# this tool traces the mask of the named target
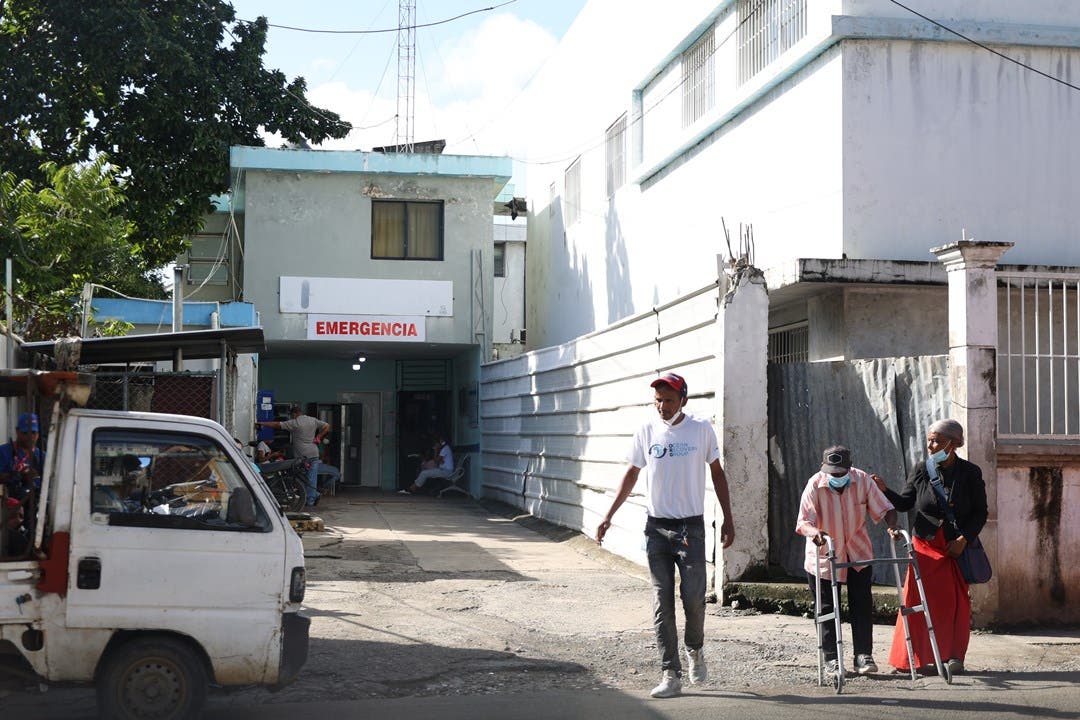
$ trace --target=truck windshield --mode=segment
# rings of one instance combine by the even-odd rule
[[[270,520],[229,455],[214,439],[192,433],[146,432],[128,429],[98,429],[93,434],[93,481],[90,512],[108,515],[110,525],[179,528],[236,531],[270,531]]]

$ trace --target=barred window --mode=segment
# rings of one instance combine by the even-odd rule
[[[808,322],[800,322],[768,330],[768,351],[767,358],[770,363],[806,362],[809,358],[808,343]]]
[[[398,201],[372,200],[371,258],[378,259],[443,260],[443,201]]]
[[[496,242],[494,245],[494,277],[505,277],[505,260],[506,242]]]
[[[684,128],[692,124],[713,107],[715,99],[714,62],[714,28],[710,27],[703,36],[682,54],[681,62],[682,72],[682,124]]]
[[[606,130],[606,138],[607,194],[610,198],[625,183],[626,175],[626,115],[624,114]]]
[[[738,0],[738,83],[743,84],[793,46],[807,34],[806,0]]]
[[[569,227],[575,224],[580,218],[581,190],[580,156],[569,166],[565,172],[564,223],[564,227]]]

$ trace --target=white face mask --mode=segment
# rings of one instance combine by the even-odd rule
[[[662,416],[660,418],[664,424],[671,428],[673,426],[682,418],[683,414],[681,410],[669,420],[664,419]]]

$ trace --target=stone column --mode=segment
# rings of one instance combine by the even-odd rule
[[[717,316],[718,336],[716,402],[715,412],[722,464],[727,475],[735,526],[735,541],[731,548],[722,550],[719,533],[719,520],[716,535],[716,591],[722,603],[723,583],[741,579],[762,579],[767,565],[768,547],[767,386],[768,300],[763,273],[752,266],[727,267],[720,257],[720,303]]]
[[[1000,556],[997,544],[997,447],[998,411],[996,358],[998,328],[996,266],[999,259],[1014,244],[1005,242],[979,242],[967,239],[931,250],[945,266],[948,279],[948,306],[951,406],[950,415],[965,427],[965,445],[958,453],[981,468],[986,485],[989,519],[980,537],[991,560]],[[998,604],[997,580],[985,585],[972,587],[973,621],[979,627],[995,621]]]

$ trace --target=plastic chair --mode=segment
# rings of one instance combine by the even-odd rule
[[[448,492],[455,491],[471,498],[469,491],[464,487],[468,480],[468,470],[470,455],[465,455],[458,464],[450,475],[446,477],[447,486],[440,490],[435,497],[441,497]]]

